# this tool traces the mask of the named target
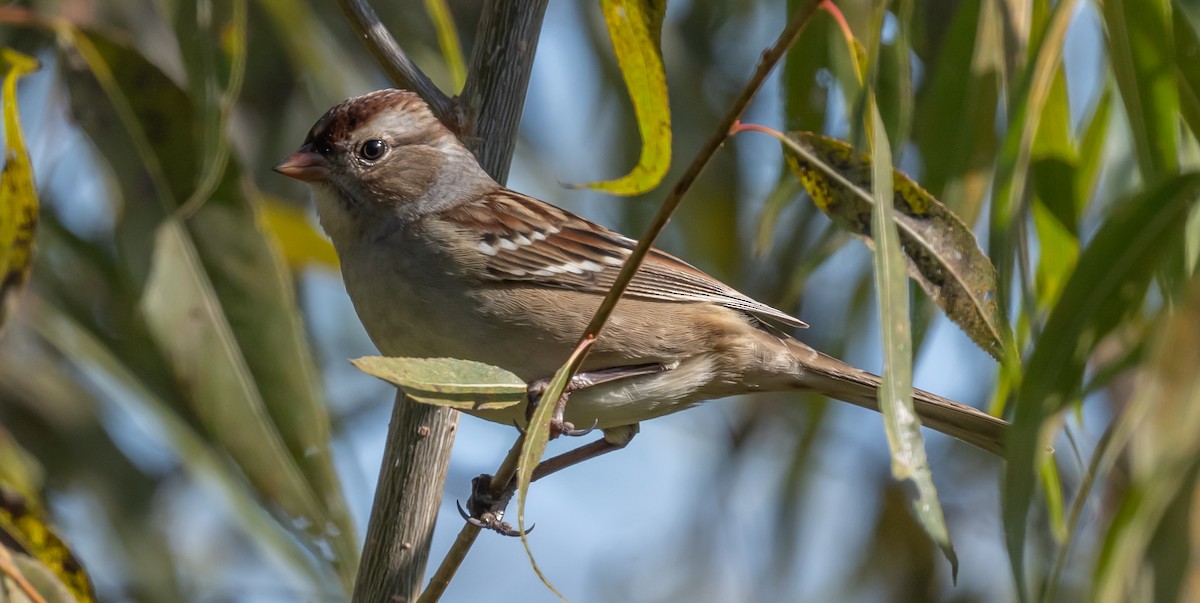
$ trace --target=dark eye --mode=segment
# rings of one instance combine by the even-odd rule
[[[370,161],[374,161],[380,159],[384,155],[388,148],[387,144],[383,140],[377,139],[373,139],[365,141],[360,148],[359,153],[362,158]]]

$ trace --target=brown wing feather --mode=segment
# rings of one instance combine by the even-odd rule
[[[500,282],[522,282],[599,294],[607,292],[637,242],[558,208],[508,190],[499,190],[475,203],[453,207],[443,214],[444,219],[461,225],[465,232],[479,233],[478,249],[485,258],[486,276]],[[713,303],[786,325],[803,328],[808,326],[793,316],[756,301],[713,278],[683,261],[653,248],[628,288],[626,296],[637,299],[682,302]]]

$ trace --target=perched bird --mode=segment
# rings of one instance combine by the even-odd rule
[[[549,377],[564,363],[636,242],[571,213],[501,186],[480,167],[472,153],[436,118],[419,96],[403,90],[382,90],[344,101],[330,109],[312,128],[300,149],[275,166],[275,171],[310,184],[320,220],[339,254],[345,285],[366,331],[383,354],[396,357],[443,357],[474,360],[503,368],[534,384]],[[582,367],[584,385],[572,392],[564,410],[567,424],[601,427],[609,444],[622,447],[636,433],[639,422],[682,410],[705,400],[749,392],[810,391],[876,410],[880,378],[823,354],[787,334],[784,329],[807,326],[794,317],[751,298],[657,248],[648,255]],[[920,390],[913,391],[915,408],[924,425],[994,453],[1001,453],[1006,422],[978,410]],[[499,424],[525,424],[524,408],[466,411]]]

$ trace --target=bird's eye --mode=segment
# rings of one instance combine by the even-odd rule
[[[377,139],[373,139],[365,141],[360,148],[359,153],[362,158],[370,161],[374,161],[380,159],[384,155],[388,148],[387,144],[383,140]]]

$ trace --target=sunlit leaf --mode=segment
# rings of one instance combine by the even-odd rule
[[[983,349],[996,358],[1000,358],[1005,336],[994,298],[997,287],[994,268],[979,248],[970,228],[908,177],[893,169],[895,218],[900,234],[902,247],[908,258],[908,273],[945,312],[948,317],[957,324]],[[788,163],[809,192],[815,203],[838,224],[870,244],[873,199],[866,191],[870,182],[870,159],[841,141],[811,133],[791,133],[788,137]]]
[[[1190,174],[1171,178],[1118,204],[1087,247],[1047,321],[1043,336],[1034,344],[1017,397],[1016,415],[1005,446],[1010,458],[1006,467],[1003,511],[1009,555],[1014,566],[1023,562],[1027,513],[1032,500],[1036,461],[1042,449],[1040,433],[1044,422],[1077,398],[1087,360],[1096,344],[1130,312],[1141,307],[1149,284],[1161,258],[1182,236],[1184,219],[1200,193],[1200,175]]]
[[[626,175],[617,179],[579,185],[621,195],[637,195],[653,189],[666,175],[671,159],[671,127],[667,88],[659,41],[662,19],[666,9],[666,0],[602,0],[602,9],[616,56],[632,102],[642,141],[641,155],[637,165]]]
[[[264,200],[259,206],[258,216],[262,229],[272,235],[290,269],[296,270],[312,264],[335,268],[339,265],[339,259],[329,239],[315,229],[305,212],[295,206],[265,195]]]
[[[28,556],[47,570],[54,579],[71,593],[73,599],[82,603],[90,603],[96,599],[89,577],[76,557],[50,524],[44,510],[32,500],[0,484],[0,547],[8,548],[15,554]]]
[[[1033,209],[1034,224],[1038,236],[1037,295],[1039,309],[1050,308],[1073,269],[1079,253],[1078,224],[1083,205],[1082,192],[1077,189],[1076,167],[1079,160],[1072,136],[1065,75],[1060,67],[1056,75],[1041,115],[1031,157],[1031,173],[1035,194]]]
[[[32,169],[21,128],[15,87],[19,78],[38,69],[38,62],[32,58],[7,48],[0,48],[0,67],[3,71],[2,97],[5,149],[3,160],[3,170],[0,174],[0,330],[15,304],[15,296],[28,279],[33,252],[34,238],[38,216],[38,201]]]
[[[425,0],[425,7],[437,33],[438,42],[450,73],[453,85],[453,92],[457,93],[462,90],[466,80],[467,71],[463,53],[456,28],[446,0]]]
[[[527,384],[514,374],[494,366],[472,361],[443,358],[409,358],[363,357],[351,361],[359,370],[395,385],[411,398],[419,402],[458,409],[494,410],[511,407],[525,402]]]
[[[950,562],[953,576],[957,576],[958,562],[933,482],[920,429],[921,424],[915,413],[912,398],[912,337],[910,324],[908,282],[905,275],[906,257],[901,250],[901,238],[897,227],[896,210],[891,201],[895,195],[892,183],[893,172],[890,150],[883,121],[874,102],[873,94],[869,93],[867,102],[872,136],[871,184],[873,199],[871,210],[870,231],[874,246],[875,283],[878,297],[884,359],[884,368],[878,397],[892,460],[891,467],[893,478],[912,481],[917,491],[914,509],[920,523]]]

